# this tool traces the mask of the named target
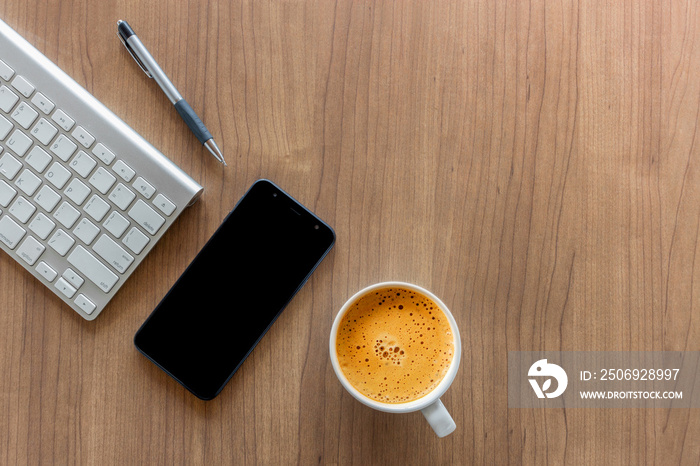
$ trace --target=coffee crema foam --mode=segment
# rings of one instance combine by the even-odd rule
[[[336,351],[340,367],[351,385],[368,398],[383,403],[404,403],[419,399],[435,389],[446,374],[454,356],[454,337],[448,319],[435,302],[420,293],[406,289],[396,287],[373,291],[357,300],[343,317],[339,326],[336,341]]]

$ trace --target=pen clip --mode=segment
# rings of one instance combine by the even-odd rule
[[[149,70],[147,69],[145,65],[138,57],[134,52],[131,47],[126,40],[118,30],[117,34],[119,38],[129,53],[137,63],[139,66],[149,78],[153,78],[153,76]]]

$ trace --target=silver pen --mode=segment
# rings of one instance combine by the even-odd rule
[[[206,147],[217,160],[226,166],[222,153],[208,130],[185,99],[181,95],[140,40],[126,21],[119,20],[117,23],[118,35],[128,51],[147,76],[154,79],[174,106],[182,118],[201,143]]]

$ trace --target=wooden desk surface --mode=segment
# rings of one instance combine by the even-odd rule
[[[96,321],[86,323],[4,254],[0,259],[0,464],[34,464],[54,458],[62,463],[115,464],[196,463],[263,464],[594,463],[697,464],[700,459],[700,418],[696,410],[582,409],[517,410],[507,408],[507,350],[700,350],[700,277],[698,260],[700,221],[700,12],[696,3],[656,2],[573,4],[566,2],[316,2],[0,0],[0,16],[205,187],[201,201],[185,212]],[[217,399],[202,403],[138,354],[131,343],[134,333],[251,183],[261,177],[272,179],[336,228],[337,245]],[[389,279],[410,281],[431,289],[453,309],[463,339],[463,361],[458,377],[443,399],[459,427],[449,438],[437,439],[420,414],[394,415],[371,411],[344,393],[330,366],[327,343],[332,320],[343,302],[362,286]],[[116,37],[116,20],[127,19],[217,139],[230,165],[225,169],[200,147],[154,82],[145,78]]]

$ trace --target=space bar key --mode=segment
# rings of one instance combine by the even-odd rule
[[[118,281],[118,276],[113,273],[101,262],[93,255],[81,246],[77,246],[67,258],[68,262],[75,267],[90,280],[107,294]]]

